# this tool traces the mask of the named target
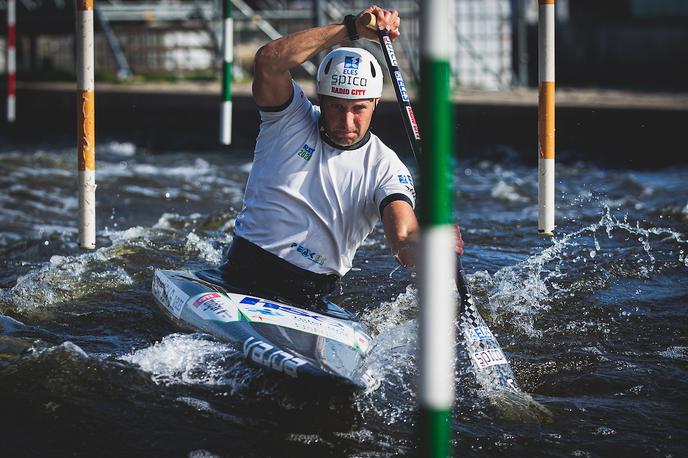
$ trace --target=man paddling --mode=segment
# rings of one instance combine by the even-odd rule
[[[364,38],[376,41],[377,35],[362,23],[361,16],[367,12],[376,16],[378,27],[387,29],[392,40],[399,36],[398,13],[373,6],[354,16],[347,16],[343,22],[314,28],[288,35],[264,45],[256,54],[253,87],[253,97],[260,111],[261,124],[244,199],[244,206],[236,220],[235,237],[227,253],[227,261],[221,268],[226,282],[250,291],[273,294],[296,301],[317,298],[335,291],[338,280],[350,270],[356,250],[380,219],[394,258],[403,266],[414,266],[419,227],[414,213],[415,195],[411,174],[394,152],[368,129],[381,95],[383,83],[382,69],[372,54],[360,48],[340,47],[327,54],[320,64],[316,82],[320,106],[313,105],[290,75],[290,70],[323,51],[346,42]],[[460,251],[463,243],[458,235],[456,251]]]

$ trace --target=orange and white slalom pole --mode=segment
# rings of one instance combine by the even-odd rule
[[[16,118],[16,98],[15,94],[16,90],[16,0],[7,0],[7,79],[8,83],[7,90],[7,111],[6,113],[8,122],[14,122]]]
[[[94,9],[93,0],[76,0],[77,12],[76,20],[77,106],[77,133],[78,155],[79,185],[79,236],[81,249],[94,249],[96,228],[95,221],[95,149],[94,94]]]
[[[538,204],[539,208],[538,225],[538,232],[544,235],[552,235],[555,227],[555,0],[539,0],[539,21],[538,25],[539,47],[538,53],[539,81],[538,138],[539,157],[538,166]]]

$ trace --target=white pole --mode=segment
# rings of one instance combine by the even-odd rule
[[[538,178],[538,230],[540,234],[552,236],[555,226],[555,47],[555,0],[539,0],[539,50],[538,54],[539,78],[538,141],[539,145]]]
[[[223,28],[223,48],[224,52],[223,79],[223,97],[221,107],[220,127],[221,131],[221,143],[225,145],[231,144],[232,138],[232,109],[231,90],[232,74],[233,52],[233,24],[232,5],[231,0],[223,0],[223,15],[224,19]]]
[[[448,12],[452,10],[450,0],[430,0],[421,4],[421,95],[423,107],[421,117],[424,136],[424,159],[421,165],[421,191],[423,211],[421,215],[421,256],[419,266],[419,293],[420,305],[419,328],[419,362],[420,382],[419,387],[421,456],[444,458],[451,455],[451,410],[454,400],[455,319],[457,307],[453,284],[456,272],[455,231],[452,221],[452,184],[450,174],[453,151],[453,125],[449,89],[451,46],[453,25]]]
[[[94,11],[94,0],[77,0],[76,36],[77,44],[76,60],[77,86],[77,132],[79,183],[79,236],[81,249],[95,249],[95,235],[96,231],[95,218],[95,134],[94,111],[94,27],[93,23]]]
[[[7,95],[7,121],[11,123],[15,121],[16,117],[16,98],[15,94],[16,88],[16,0],[7,0],[7,41],[8,45],[7,52],[7,76],[8,80]]]

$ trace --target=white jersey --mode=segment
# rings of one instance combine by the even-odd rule
[[[366,142],[355,149],[338,149],[323,141],[318,128],[319,108],[311,103],[297,84],[293,82],[294,93],[289,106],[278,112],[261,111],[261,124],[244,199],[244,206],[236,220],[235,235],[242,237],[292,264],[316,273],[343,275],[350,270],[355,252],[380,218],[380,206],[385,201],[403,199],[415,206],[415,194],[410,173],[392,150],[382,143],[378,137],[371,134]]]

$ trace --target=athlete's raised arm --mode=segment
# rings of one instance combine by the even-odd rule
[[[292,94],[291,75],[289,70],[299,65],[320,52],[348,40],[348,32],[343,22],[313,28],[287,35],[276,40],[270,42],[259,49],[255,57],[254,77],[252,89],[255,102],[260,107],[275,107],[280,106],[288,102]],[[358,13],[356,21],[357,34],[361,37],[376,41],[378,36],[363,24],[361,18],[364,13],[370,13],[376,16],[378,27],[389,30],[391,39],[395,39],[398,35],[399,20],[397,12],[385,10],[376,6],[372,6]]]

